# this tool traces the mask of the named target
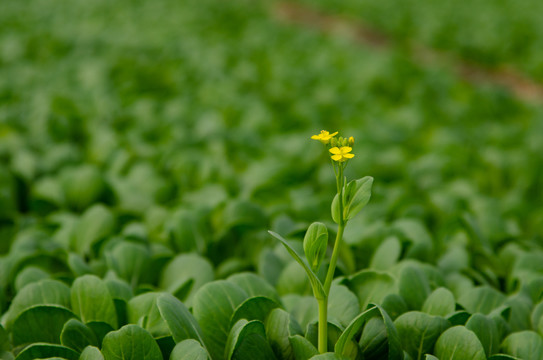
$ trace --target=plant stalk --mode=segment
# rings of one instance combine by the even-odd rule
[[[319,321],[318,322],[318,349],[319,353],[323,354],[327,352],[327,311],[328,297],[326,296],[325,298],[318,300]]]

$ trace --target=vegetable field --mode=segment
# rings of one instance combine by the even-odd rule
[[[543,97],[543,31],[539,1],[479,0],[472,3],[419,1],[305,1],[193,0],[119,1],[2,0],[0,8],[0,359],[260,360],[361,359],[390,360],[543,359]],[[360,41],[354,31],[359,25],[389,39],[382,42]],[[447,61],[418,61],[421,47]],[[534,96],[517,96],[513,82]],[[456,70],[469,62],[470,76]],[[517,77],[503,82],[505,69]]]

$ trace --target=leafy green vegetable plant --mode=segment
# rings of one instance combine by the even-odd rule
[[[306,259],[304,260],[288,243],[284,238],[275,232],[269,231],[270,234],[280,241],[299,264],[303,267],[309,278],[314,295],[318,302],[318,349],[320,353],[327,353],[327,337],[328,319],[327,312],[329,295],[342,242],[344,230],[347,222],[360,212],[365,205],[370,201],[373,178],[369,176],[347,182],[344,172],[349,160],[356,156],[352,152],[355,138],[336,137],[338,132],[331,133],[323,129],[318,135],[312,135],[312,139],[320,141],[326,148],[330,154],[332,165],[336,179],[337,192],[332,202],[331,209],[332,218],[338,225],[337,234],[323,284],[317,275],[325,256],[328,245],[328,230],[323,223],[315,222],[310,225],[304,237],[303,246]]]

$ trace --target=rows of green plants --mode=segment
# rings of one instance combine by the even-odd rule
[[[541,217],[543,141],[542,110],[520,103],[499,89],[471,87],[441,69],[423,68],[408,61],[401,49],[378,52],[354,45],[346,39],[280,23],[270,17],[268,5],[245,1],[188,0],[60,2],[19,0],[3,2],[0,14],[0,358],[4,359],[346,359],[543,359]],[[311,137],[324,129],[354,136],[353,155],[344,171],[348,179],[374,177],[371,200],[361,213],[347,223],[328,299],[327,354],[318,354],[318,304],[303,268],[267,230],[283,235],[288,246],[305,261],[303,240],[310,223],[321,222],[333,240],[336,230],[330,210],[337,183],[328,156]],[[329,256],[325,256],[317,276],[324,283]]]
[[[345,15],[352,19],[360,19],[389,35],[401,44],[421,44],[442,50],[450,51],[461,58],[493,67],[515,67],[540,81],[543,81],[543,27],[540,15],[543,11],[542,2],[535,0],[523,1],[507,0],[503,1],[481,0],[468,2],[454,1],[397,1],[393,0],[377,1],[363,1],[349,0],[336,3],[323,0],[311,1],[302,1],[313,9],[320,9],[331,15]]]

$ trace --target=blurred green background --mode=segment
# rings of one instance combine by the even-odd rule
[[[312,221],[330,221],[329,207],[334,188],[333,172],[320,144],[308,139],[323,128],[356,138],[355,157],[348,167],[347,177],[374,176],[374,196],[366,210],[347,230],[346,241],[356,249],[356,269],[366,266],[372,249],[405,218],[431,235],[435,244],[426,259],[433,262],[446,252],[451,240],[476,231],[487,256],[495,256],[512,244],[527,250],[540,248],[542,209],[543,112],[540,103],[520,100],[505,86],[468,82],[454,71],[454,62],[467,62],[483,69],[513,68],[536,82],[543,78],[543,25],[540,1],[482,0],[468,3],[449,1],[302,1],[295,3],[202,0],[116,1],[4,0],[0,5],[0,180],[1,253],[7,254],[12,244],[26,244],[25,234],[38,232],[65,251],[71,252],[86,215],[99,204],[115,222],[90,240],[94,247],[81,252],[99,265],[103,250],[118,236],[160,244],[173,251],[200,251],[227,272],[258,268],[260,250],[272,243],[264,230],[270,228],[294,235]],[[361,44],[345,33],[305,25],[278,15],[278,7],[303,6],[308,12],[371,28],[389,39],[384,48]],[[413,43],[442,52],[449,61],[426,64],[413,60]]]

